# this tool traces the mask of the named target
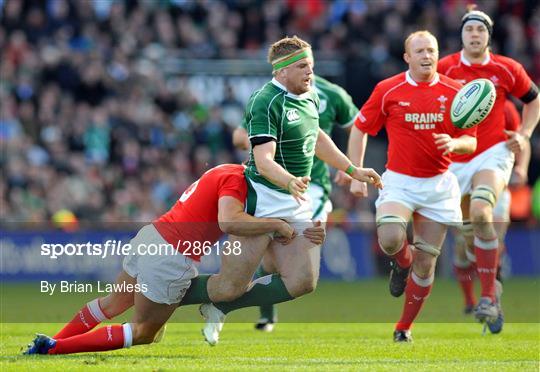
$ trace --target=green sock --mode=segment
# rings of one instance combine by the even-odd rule
[[[268,305],[288,301],[294,299],[287,290],[279,274],[272,274],[255,280],[251,289],[237,299],[230,302],[225,302],[215,303],[213,304],[225,314],[237,309],[247,307],[253,306]]]
[[[208,280],[211,275],[200,275],[197,277],[192,279],[190,286],[179,305],[180,306],[195,304],[210,303],[211,301],[208,294],[207,286]]]
[[[272,304],[267,305],[259,306],[260,316],[261,319],[266,319],[269,321],[273,322],[277,322],[277,308]],[[256,279],[272,274],[265,271],[262,264],[261,264],[255,273],[255,279]]]

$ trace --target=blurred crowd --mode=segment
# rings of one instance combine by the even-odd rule
[[[0,181],[1,214],[3,222],[41,222],[65,216],[84,222],[115,222],[150,221],[170,207],[184,189],[210,167],[222,163],[243,161],[247,154],[233,150],[230,134],[239,123],[244,103],[231,84],[226,83],[221,100],[208,103],[188,85],[180,70],[174,80],[161,69],[160,62],[164,56],[173,55],[177,58],[212,59],[264,59],[269,44],[286,35],[297,35],[311,42],[318,57],[343,61],[343,74],[337,79],[351,93],[357,105],[361,105],[379,80],[402,70],[403,39],[409,32],[422,28],[428,29],[438,36],[442,56],[460,49],[460,20],[467,2],[458,0],[427,1],[423,0],[368,1],[356,0],[268,0],[263,1],[241,0],[125,0],[0,0],[0,58],[0,162],[2,173]],[[479,1],[479,8],[490,14],[495,22],[492,48],[521,62],[536,82],[540,82],[540,8],[536,1]],[[355,200],[345,192],[336,195],[337,219],[370,220],[369,202]],[[534,136],[530,184],[540,175],[540,139]],[[384,151],[384,141],[378,147],[375,140],[374,151]],[[375,164],[380,170],[384,163]]]

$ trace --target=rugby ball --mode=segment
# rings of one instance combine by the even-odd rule
[[[451,110],[450,114],[452,123],[457,127],[463,129],[471,128],[480,123],[484,120],[493,108],[496,98],[496,91],[495,87],[491,81],[487,79],[477,79],[468,83],[460,89],[454,98],[451,106]]]

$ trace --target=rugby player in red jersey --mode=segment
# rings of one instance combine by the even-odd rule
[[[474,279],[476,276],[476,264],[474,256],[467,256],[466,242],[462,234],[458,232],[455,237],[454,266],[454,272],[463,294],[465,306],[464,313],[469,314],[473,312],[477,302],[474,292]],[[496,279],[500,282],[496,284],[500,293],[502,280],[501,267],[503,264],[501,261],[506,251],[505,241],[506,233],[510,224],[510,216],[511,194],[508,188],[505,188],[499,197],[493,211],[493,217],[494,227],[497,233],[499,240],[499,259]],[[510,180],[510,186],[521,186],[527,183],[527,176],[531,153],[530,143],[526,142],[524,148],[520,153],[516,155],[516,159]],[[504,108],[505,125],[505,129],[509,131],[518,131],[521,120],[520,114],[515,105],[512,101],[506,100]],[[498,316],[503,319],[502,311]],[[491,328],[497,325],[492,323]]]
[[[500,242],[493,224],[493,210],[499,197],[509,182],[514,161],[514,154],[520,153],[526,146],[540,118],[540,100],[537,87],[529,77],[521,64],[510,58],[491,53],[489,46],[494,21],[485,13],[477,10],[471,10],[462,17],[461,34],[463,47],[461,51],[441,59],[437,71],[463,83],[480,78],[490,79],[496,87],[497,97],[493,109],[483,122],[478,127],[478,144],[475,153],[453,156],[450,169],[457,176],[462,195],[466,195],[462,204],[463,215],[465,220],[462,229],[467,244],[470,261],[476,260],[477,272],[481,285],[481,297],[475,310],[475,317],[481,322],[485,322],[492,333],[498,333],[502,330],[503,320],[499,299],[497,294],[496,275],[498,263],[498,250]],[[516,131],[505,130],[504,104],[509,94],[523,101],[523,109],[521,127]]]
[[[52,338],[39,334],[24,354],[64,354],[113,350],[153,342],[157,334],[178,306],[190,286],[191,282],[198,274],[195,264],[204,252],[193,248],[195,246],[212,246],[224,232],[238,236],[257,236],[270,233],[281,237],[281,242],[285,244],[294,237],[294,229],[287,223],[279,219],[267,218],[255,218],[244,212],[244,205],[247,194],[247,186],[244,174],[245,166],[226,164],[209,170],[185,191],[175,205],[166,213],[151,224],[144,226],[130,242],[132,252],[124,258],[123,268],[116,282],[126,290],[111,293],[107,296],[95,299],[86,305]],[[134,306],[134,314],[131,323],[109,325],[90,331],[104,320],[116,317]],[[209,301],[219,300],[222,279],[218,274],[206,279]],[[302,235],[316,244],[321,244],[322,228],[305,229]],[[146,254],[140,247],[147,247],[151,244],[165,249],[158,254]]]
[[[375,136],[385,125],[389,141],[387,169],[382,178],[386,187],[380,191],[376,204],[376,218],[378,239],[381,249],[392,258],[392,270],[390,280],[390,291],[393,296],[399,296],[405,291],[404,309],[394,331],[394,342],[412,342],[410,329],[432,287],[436,262],[447,230],[447,225],[461,223],[460,198],[459,188],[456,178],[448,169],[451,153],[472,153],[476,148],[475,129],[460,130],[452,125],[449,113],[452,100],[460,88],[460,84],[451,79],[437,73],[438,45],[436,38],[427,31],[420,31],[410,34],[405,43],[404,59],[409,64],[409,70],[389,78],[379,83],[359,113],[349,139],[349,156],[355,166],[362,166],[368,134]],[[352,180],[351,192],[358,196],[367,196],[367,184]],[[406,235],[407,222],[413,218],[414,238],[412,250]]]

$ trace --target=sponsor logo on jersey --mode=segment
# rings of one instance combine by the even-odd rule
[[[443,122],[444,118],[443,113],[405,113],[405,122],[414,124],[414,130],[428,130],[436,128],[436,123]]]
[[[286,116],[289,122],[289,123],[294,122],[300,120],[300,117],[297,111],[297,109],[291,109],[286,112]]]
[[[408,107],[410,106],[410,102],[399,101],[398,104],[400,106],[404,107]]]

